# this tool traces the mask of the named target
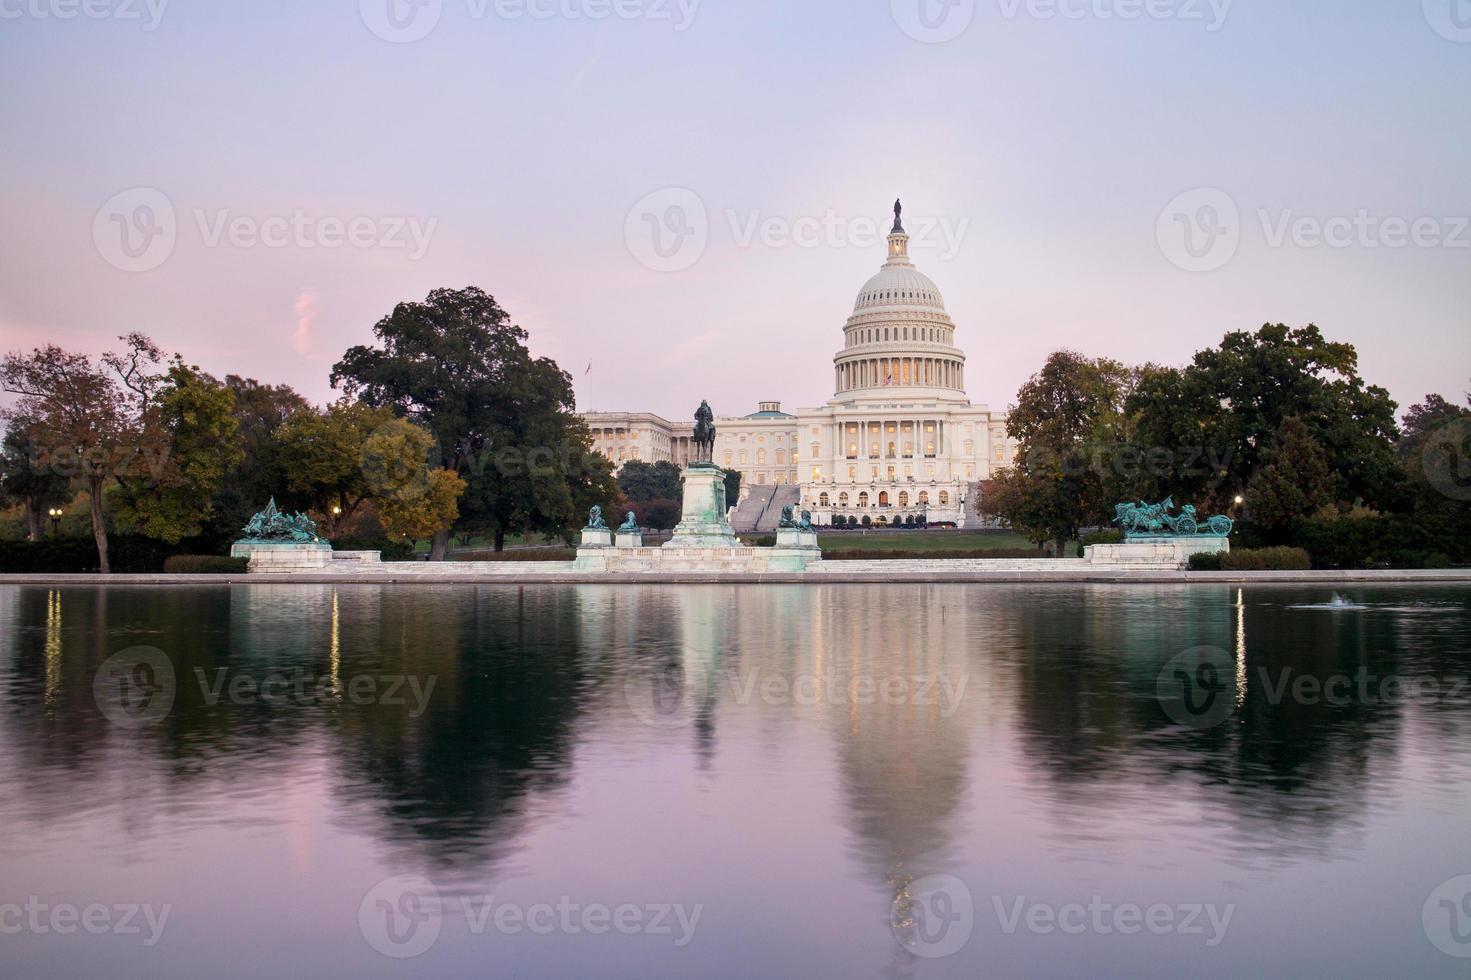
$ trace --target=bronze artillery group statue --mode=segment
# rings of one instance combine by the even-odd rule
[[[1176,513],[1171,513],[1175,507],[1173,499],[1169,498],[1158,504],[1147,504],[1142,501],[1118,504],[1113,522],[1124,530],[1126,538],[1194,536],[1198,535],[1229,536],[1234,527],[1234,521],[1228,517],[1217,515],[1203,521],[1199,519],[1194,505],[1185,505]]]

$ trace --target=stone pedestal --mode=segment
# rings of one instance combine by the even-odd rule
[[[580,549],[609,548],[613,547],[613,532],[606,528],[583,528]]]
[[[616,549],[641,549],[643,546],[643,541],[642,530],[627,531],[619,530],[616,535]]]
[[[775,547],[779,549],[818,549],[817,535],[815,531],[808,531],[797,528],[779,528],[777,532]]]
[[[711,464],[693,464],[682,474],[683,488],[682,520],[674,530],[672,539],[662,547],[669,550],[728,548],[740,547],[740,543],[728,521],[724,477],[724,471]]]
[[[1090,546],[1085,549],[1085,558],[1090,564],[1123,567],[1133,565],[1172,565],[1179,568],[1185,567],[1191,554],[1227,552],[1231,549],[1226,536],[1206,535],[1180,536],[1131,539],[1119,544],[1107,544]]]
[[[325,569],[333,561],[333,550],[328,542],[278,542],[241,540],[232,545],[231,556],[249,558],[248,572],[255,573],[309,571]]]

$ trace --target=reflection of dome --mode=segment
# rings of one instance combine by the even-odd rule
[[[895,226],[888,237],[888,259],[878,273],[871,277],[860,291],[844,330],[844,347],[836,357],[836,396],[840,401],[889,400],[902,393],[892,389],[911,389],[907,394],[947,400],[964,400],[964,353],[954,346],[954,324],[946,312],[943,297],[933,281],[915,268],[908,254],[909,239],[896,208]]]

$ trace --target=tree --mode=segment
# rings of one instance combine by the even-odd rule
[[[128,336],[128,354],[104,356],[104,366],[94,365],[87,356],[68,352],[53,344],[35,349],[28,356],[12,351],[0,365],[0,387],[22,398],[3,414],[9,420],[26,419],[40,453],[47,457],[46,466],[58,474],[75,475],[85,484],[90,498],[90,519],[102,573],[110,571],[103,488],[109,480],[137,465],[141,452],[141,414],[147,403],[150,386],[126,387],[118,381],[138,383],[135,376],[141,364],[159,359],[156,350],[139,335]]]
[[[1407,505],[1419,515],[1452,519],[1458,532],[1461,525],[1471,524],[1471,408],[1463,408],[1436,394],[1430,394],[1423,403],[1411,407],[1406,414],[1403,434],[1395,448],[1407,475]],[[1471,393],[1466,402],[1471,406]]]
[[[652,463],[636,460],[625,463],[617,476],[618,485],[626,498],[633,503],[655,500],[677,500],[682,498],[681,472],[673,463],[662,461]]]
[[[1352,345],[1327,341],[1315,325],[1298,328],[1269,324],[1254,332],[1228,333],[1217,348],[1201,351],[1185,369],[1145,369],[1127,405],[1136,447],[1191,455],[1209,462],[1209,467],[1170,475],[1174,483],[1166,492],[1193,496],[1196,505],[1218,508],[1246,489],[1264,466],[1287,417],[1299,418],[1325,453],[1338,482],[1337,491],[1345,501],[1386,502],[1402,477],[1392,447],[1396,438],[1395,405],[1383,388],[1366,385],[1357,373],[1357,353]]]
[[[381,347],[354,346],[332,369],[331,384],[373,406],[386,407],[426,428],[435,436],[438,467],[453,471],[468,483],[460,504],[460,527],[491,534],[499,551],[508,533],[570,533],[592,504],[611,499],[618,493],[609,461],[592,452],[590,434],[576,413],[571,378],[550,359],[532,357],[526,346],[527,333],[484,291],[471,287],[459,290],[437,289],[423,303],[403,302],[373,328]],[[434,535],[430,558],[442,561],[448,554],[449,530]]]
[[[148,464],[115,474],[119,489],[115,508],[118,522],[128,529],[172,544],[199,534],[212,514],[213,498],[228,472],[243,458],[234,411],[234,396],[228,388],[176,356],[165,373],[158,378],[138,376],[140,391],[146,391],[146,406],[139,424],[140,441]]]
[[[1112,485],[1106,464],[1124,443],[1125,407],[1137,373],[1114,360],[1086,358],[1069,350],[1052,353],[1042,370],[1021,387],[1016,407],[1008,413],[1008,434],[1020,443],[1014,471],[998,474],[988,505],[1004,522],[1037,543],[1056,539],[1059,552],[1081,527],[1108,520],[1110,507],[1108,497]]]
[[[288,488],[287,473],[280,460],[276,432],[292,415],[309,409],[308,401],[288,386],[262,384],[255,380],[227,374],[224,384],[233,395],[233,414],[237,427],[241,456],[222,481],[212,501],[212,520],[206,533],[219,540],[233,539],[249,518],[274,496],[279,504],[290,509],[304,509],[310,501],[296,497]]]
[[[378,508],[379,518],[389,538],[411,541],[430,538],[453,525],[458,516],[457,499],[466,487],[465,481],[449,470],[435,469],[427,473],[422,481],[414,480],[400,487],[380,503]]]
[[[1247,512],[1252,522],[1269,534],[1279,535],[1297,521],[1310,517],[1334,501],[1334,479],[1326,454],[1300,418],[1286,418],[1276,435],[1275,444],[1268,452],[1266,464],[1254,476],[1246,494]]]
[[[70,479],[42,463],[42,452],[30,430],[29,424],[22,416],[12,420],[0,449],[0,492],[19,503],[25,510],[28,540],[37,540],[44,535],[43,514],[47,509],[65,504],[70,498]]]

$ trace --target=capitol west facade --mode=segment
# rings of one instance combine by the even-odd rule
[[[923,514],[931,522],[975,523],[976,484],[1013,463],[1015,445],[1005,434],[1005,414],[970,402],[965,391],[966,355],[956,344],[955,328],[935,283],[916,269],[908,254],[909,239],[897,208],[895,225],[888,239],[888,260],[860,291],[833,363],[834,396],[822,407],[783,412],[779,402],[762,402],[754,415],[718,419],[714,463],[742,474],[742,498],[762,487],[782,488],[776,496],[812,511],[814,523],[828,525],[836,515],[891,524]],[[668,461],[683,466],[694,459],[692,423],[672,423],[652,413],[584,413],[596,449],[620,467],[631,460]]]

